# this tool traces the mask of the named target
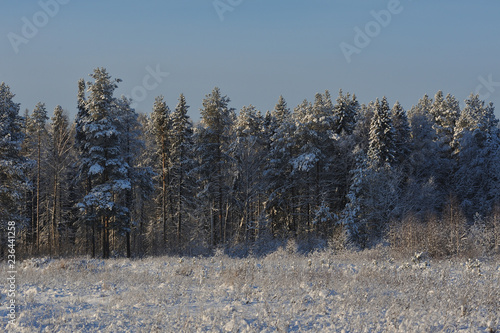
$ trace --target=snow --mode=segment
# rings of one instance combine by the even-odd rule
[[[99,164],[95,164],[90,167],[89,172],[90,175],[94,175],[101,174],[104,170]]]
[[[294,170],[298,170],[307,172],[308,171],[313,168],[313,167],[318,160],[316,154],[312,153],[306,153],[300,155],[292,161],[292,163]]]
[[[262,257],[234,258],[219,253],[212,257],[161,257],[129,260],[125,259],[102,260],[85,258],[67,259],[31,259],[18,264],[17,322],[7,326],[7,320],[0,321],[0,331],[19,332],[273,332],[291,331],[296,332],[402,332],[483,331],[500,329],[500,268],[498,260],[492,259],[472,262],[465,259],[450,261],[423,261],[420,253],[412,258],[401,257],[395,260],[383,249],[335,254],[327,250],[302,256],[286,247]],[[2,302],[6,299],[7,286],[1,281],[0,289]],[[0,316],[6,319],[7,309],[3,306],[0,310]],[[6,265],[2,265],[0,275],[6,276]]]

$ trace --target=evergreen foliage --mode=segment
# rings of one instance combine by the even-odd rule
[[[242,247],[251,249],[271,238],[321,239],[332,241],[336,248],[366,248],[388,239],[401,244],[403,236],[394,232],[411,233],[408,240],[419,245],[423,238],[433,255],[463,254],[467,250],[464,238],[468,230],[487,230],[494,240],[500,199],[500,131],[493,107],[471,93],[462,110],[454,96],[438,91],[432,99],[425,95],[407,112],[398,101],[390,108],[386,97],[359,106],[356,96],[340,91],[335,103],[328,91],[316,94],[311,102],[304,100],[291,111],[282,95],[273,110],[263,113],[250,104],[237,112],[230,105],[230,99],[217,87],[203,99],[200,122],[194,125],[188,114],[189,106],[183,93],[172,112],[163,96],[157,97],[150,114],[137,114],[129,98],[113,96],[120,80],[113,79],[104,68],[96,68],[91,76],[92,82],[78,81],[77,114],[73,124],[61,106],[56,107],[50,121],[44,103],[39,103],[22,118],[19,114],[20,108],[6,83],[0,84],[0,229],[5,231],[8,221],[17,221],[25,255],[87,254],[98,256],[157,254],[166,252],[199,254],[222,247]],[[443,237],[424,230],[443,229]],[[496,241],[489,241],[489,250],[497,248]]]

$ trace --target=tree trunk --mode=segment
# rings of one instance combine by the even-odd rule
[[[224,242],[226,241],[222,239],[223,237],[223,223],[222,210],[223,202],[222,204],[222,199],[223,193],[222,195],[221,181],[221,177],[219,174],[219,187],[218,206],[218,217],[219,229],[218,242]]]
[[[182,159],[182,155],[181,153],[180,158],[181,158],[180,163],[179,177],[178,188],[178,213],[177,234],[177,245],[180,250],[181,246],[181,233],[182,213],[182,184],[183,178]]]
[[[57,206],[58,208],[57,201],[57,196],[58,190],[57,192],[58,187],[57,184],[58,179],[57,178],[57,173],[58,171],[56,167],[54,176],[53,197],[53,208],[51,225],[52,229],[52,238],[53,248],[56,249],[56,236],[55,234],[56,226]]]
[[[108,217],[103,217],[103,259],[108,259],[110,251],[109,250],[109,237],[108,222]]]
[[[126,252],[127,258],[131,258],[131,248],[130,231],[127,230],[126,233]]]
[[[61,192],[62,190],[60,185],[59,184],[57,193],[58,201],[58,210],[57,221],[56,226],[59,225],[62,227],[59,230],[59,227],[57,232],[58,237],[57,241],[58,245],[58,249],[59,253],[62,253],[62,245],[64,237],[63,236],[63,232],[62,228],[64,224],[61,226],[62,217],[62,208]],[[67,231],[68,229],[69,221],[67,221],[65,225]],[[70,242],[68,238],[66,238],[66,242]]]
[[[214,208],[214,203],[213,200],[210,208],[211,212],[210,227],[210,242],[211,246],[215,248],[215,227]]]
[[[103,259],[106,259],[106,222],[104,217],[101,217],[102,233],[102,255]]]
[[[131,230],[132,208],[132,185],[131,183],[131,188],[126,191],[126,204],[128,211],[126,222],[127,222],[126,231],[126,252],[127,258],[131,258],[131,236],[130,234]],[[130,143],[129,136],[127,136],[127,163],[129,167],[127,175],[130,182],[132,183],[132,177],[131,171],[132,163],[130,156]],[[130,132],[130,129],[127,130]]]
[[[37,155],[37,187],[36,208],[36,246],[37,252],[39,252],[40,244],[40,235],[39,237],[40,231],[40,178],[41,168],[40,164],[41,160],[41,139],[40,134],[38,134]]]
[[[91,228],[92,228],[91,242],[92,252],[92,258],[96,258],[96,222],[95,218],[93,218],[91,224],[92,224]],[[89,177],[87,177],[87,195],[90,191],[91,187],[91,178]],[[89,209],[92,210],[91,206]],[[89,212],[92,213],[92,212],[93,211]]]
[[[230,205],[228,201],[226,201],[225,209],[226,211],[224,218],[224,230],[223,241],[225,245],[227,241],[227,238],[228,230],[230,226],[228,225],[230,210]],[[229,197],[227,197],[227,200],[229,200]]]
[[[164,248],[166,248],[167,240],[167,230],[166,209],[166,157],[164,153],[162,155],[162,213],[163,235],[163,242]]]

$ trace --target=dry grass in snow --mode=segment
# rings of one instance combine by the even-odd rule
[[[0,285],[2,305],[0,331],[17,332],[294,332],[500,332],[500,268],[498,260],[490,259],[479,261],[456,260],[452,261],[436,261],[417,256],[395,260],[382,250],[337,254],[328,251],[316,252],[307,256],[280,249],[264,257],[238,259],[219,254],[213,257],[193,258],[161,257],[138,260],[114,259],[104,261],[91,259],[29,260],[18,264],[17,288],[18,316],[16,323],[7,325],[7,311],[5,305],[7,286],[3,278]],[[7,265],[2,265],[0,276],[7,276]]]

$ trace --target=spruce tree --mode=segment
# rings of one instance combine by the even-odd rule
[[[276,120],[278,126],[289,118],[291,114],[286,102],[282,95],[280,95],[277,103],[271,114]]]
[[[453,158],[453,141],[456,123],[458,119],[460,112],[458,101],[451,95],[444,97],[442,91],[438,91],[435,96],[431,107],[429,113],[433,122],[433,127],[435,131],[435,140],[438,150],[438,154],[435,158],[439,165],[439,169],[435,170],[436,177],[436,181],[441,189],[441,195],[446,196],[452,191],[451,185],[452,181],[451,176],[456,168],[456,162]]]
[[[428,214],[434,214],[439,212],[445,200],[447,193],[440,193],[439,185],[436,181],[439,177],[438,173],[442,167],[439,157],[440,153],[439,145],[435,140],[436,135],[433,126],[433,121],[430,111],[432,105],[432,101],[426,94],[418,101],[417,105],[413,106],[408,113],[408,117],[411,130],[411,145],[412,149],[409,159],[407,175],[408,177],[407,198],[406,199],[412,209],[413,213],[418,217],[424,218]]]
[[[458,120],[455,135],[455,155],[458,165],[454,178],[455,191],[461,201],[461,205],[467,217],[471,220],[475,213],[484,214],[489,213],[500,201],[500,132],[498,126],[498,120],[495,116],[493,104],[485,105],[484,101],[480,100],[478,95],[471,94],[467,100]]]
[[[196,165],[193,156],[193,126],[187,111],[189,107],[186,102],[185,96],[181,93],[177,106],[171,116],[171,140],[172,179],[173,195],[175,199],[176,235],[177,246],[180,251],[186,241],[183,239],[184,229],[188,230],[187,225],[189,214],[196,204],[194,200],[195,194],[195,181],[193,171]]]
[[[370,129],[369,144],[368,157],[372,166],[376,168],[387,166],[392,166],[395,160],[395,135],[390,114],[390,110],[386,98],[384,97],[381,102],[376,101],[376,106]]]
[[[391,117],[394,130],[395,154],[395,161],[400,165],[404,163],[404,161],[408,159],[411,150],[410,145],[411,135],[411,131],[408,119],[405,111],[397,100],[391,111]]]
[[[341,215],[339,222],[341,229],[340,240],[339,244],[343,247],[347,247],[358,244],[362,242],[363,229],[366,223],[366,218],[363,205],[364,188],[366,187],[367,178],[367,174],[369,171],[369,167],[366,156],[363,151],[358,151],[357,154],[355,167],[351,171],[352,178],[347,197],[347,203]]]
[[[293,174],[296,178],[296,183],[300,189],[298,194],[300,204],[301,216],[304,221],[303,229],[308,230],[312,230],[311,223],[316,211],[323,205],[329,205],[331,196],[330,194],[334,187],[331,177],[332,162],[330,158],[334,153],[334,119],[332,113],[332,102],[327,90],[324,94],[316,94],[314,103],[312,105],[308,103],[303,103],[295,109],[294,117],[296,124],[296,129],[294,135],[297,146],[297,153],[294,157],[291,162],[293,166]],[[325,231],[328,226],[316,223],[315,227],[316,231]]]
[[[349,92],[344,96],[342,90],[340,90],[336,103],[333,109],[334,129],[337,134],[344,134],[351,135],[355,127],[355,122],[356,116],[359,111],[359,104],[354,94],[351,98]]]

